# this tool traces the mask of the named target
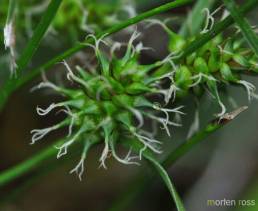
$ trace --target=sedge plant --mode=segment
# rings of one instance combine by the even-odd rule
[[[258,68],[256,46],[258,42],[256,35],[247,21],[243,19],[245,13],[258,5],[256,0],[248,0],[240,11],[233,1],[224,1],[225,5],[212,9],[213,1],[205,8],[200,8],[204,1],[199,1],[191,15],[198,14],[198,10],[204,14],[203,20],[199,22],[187,37],[186,24],[178,33],[170,27],[164,18],[156,19],[147,19],[155,15],[173,8],[193,2],[188,0],[179,0],[165,4],[137,16],[134,8],[130,4],[117,1],[112,7],[107,3],[95,9],[99,2],[77,1],[71,0],[66,2],[58,1],[50,1],[46,14],[42,19],[32,36],[31,40],[16,62],[15,47],[15,20],[17,8],[16,1],[10,0],[7,19],[4,31],[4,43],[10,54],[10,68],[12,75],[2,88],[0,98],[2,107],[11,93],[35,77],[43,69],[47,69],[59,61],[66,72],[66,80],[69,86],[60,85],[50,81],[45,80],[32,88],[33,92],[39,89],[50,89],[62,96],[62,101],[51,103],[48,107],[37,106],[36,111],[39,116],[45,116],[52,112],[62,112],[66,115],[62,121],[46,128],[35,129],[31,131],[31,145],[35,144],[53,131],[66,128],[67,134],[62,141],[55,144],[57,159],[65,156],[69,153],[73,153],[73,145],[78,146],[80,154],[77,164],[71,169],[70,173],[76,173],[81,181],[86,167],[87,154],[92,147],[98,144],[104,147],[98,159],[100,167],[107,169],[107,159],[111,156],[120,163],[127,165],[140,165],[143,159],[147,160],[159,174],[170,192],[178,210],[186,210],[167,172],[159,162],[156,156],[163,153],[162,141],[157,139],[157,134],[159,127],[169,138],[172,134],[171,130],[176,131],[176,127],[183,126],[176,119],[185,117],[185,109],[181,99],[193,95],[198,100],[205,94],[210,94],[221,109],[216,115],[216,121],[207,126],[205,130],[198,133],[190,140],[189,144],[184,145],[175,152],[171,152],[172,156],[162,163],[168,166],[169,160],[173,161],[205,137],[233,119],[247,107],[241,108],[232,113],[227,113],[227,109],[220,97],[221,88],[233,85],[241,86],[246,90],[248,99],[257,98],[254,85],[241,77],[247,73],[257,74]],[[51,27],[61,30],[65,30],[65,25],[70,22],[74,24],[75,30],[84,30],[87,38],[74,47],[23,76],[23,72],[32,58],[47,31]],[[126,32],[131,34],[129,40],[125,43],[117,42],[107,37],[140,21],[144,21],[145,28],[157,25],[166,32],[168,39],[167,47],[168,55],[164,58],[148,64],[141,64],[140,59],[144,51],[154,50],[142,44],[141,37],[145,32],[138,32],[137,27]],[[87,65],[71,64],[66,58],[84,48],[91,48],[94,53],[95,62],[93,64],[87,61]],[[19,171],[15,168],[0,175],[0,185],[4,185],[38,164],[34,162],[26,169],[26,162]],[[128,149],[128,154],[121,156],[117,149],[117,145],[122,145]],[[229,29],[235,33],[231,36],[223,32],[236,20],[236,26]],[[53,149],[50,153],[46,153],[37,161],[42,162],[49,156],[53,156]],[[121,22],[120,16],[124,11],[129,19]],[[152,130],[145,129],[146,121],[152,126]],[[77,15],[79,11],[83,12],[83,19]],[[230,14],[226,17],[220,13],[225,14],[226,9]],[[72,9],[67,13],[66,8],[70,5]],[[102,28],[113,26],[103,32]],[[237,11],[243,14],[237,16]],[[253,46],[251,49],[248,44]]]

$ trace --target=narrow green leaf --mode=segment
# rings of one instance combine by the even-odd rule
[[[179,32],[181,35],[185,37],[189,35],[191,36],[195,35],[199,32],[200,32],[201,27],[204,22],[205,18],[205,14],[203,13],[203,9],[206,8],[210,9],[209,10],[213,7],[216,0],[198,0],[185,21],[181,28]]]
[[[252,28],[248,22],[245,18],[242,13],[238,8],[234,1],[235,0],[223,0],[228,10],[235,21],[236,23],[239,27],[242,33],[249,45],[253,50],[256,55],[258,56],[258,37],[252,29]],[[256,2],[258,2],[257,0]]]
[[[157,161],[152,152],[147,147],[143,152],[142,150],[142,155],[152,166],[161,177],[163,181],[167,187],[172,197],[173,201],[174,201],[178,211],[185,211],[182,201],[179,196],[175,188],[166,171],[161,164]],[[144,145],[138,141],[137,140],[133,140],[129,139],[131,140],[123,140],[122,144],[126,147],[133,150],[135,153],[139,153],[144,147]],[[112,211],[119,210],[121,209],[118,209],[123,207],[119,205],[118,207],[115,207],[111,209]],[[135,193],[133,192],[129,192],[134,195]],[[137,189],[136,192],[137,193],[138,193]],[[142,185],[139,186],[142,187]],[[134,198],[132,197],[131,197],[129,198]]]
[[[182,201],[179,195],[170,178],[169,177],[168,173],[166,171],[158,161],[153,157],[148,155],[144,155],[145,158],[151,163],[163,180],[167,187],[176,205],[178,211],[185,211],[185,209]]]
[[[6,24],[10,23],[14,17],[15,13],[16,6],[17,4],[17,0],[9,0],[8,12],[6,22]]]
[[[41,20],[37,26],[32,36],[17,62],[17,67],[18,65],[17,72],[18,76],[23,69],[27,67],[28,63],[30,62],[32,58],[39,46],[41,41],[48,29],[57,12],[57,11],[60,6],[62,2],[62,0],[52,0],[49,5]]]

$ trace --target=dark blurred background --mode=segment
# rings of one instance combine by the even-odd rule
[[[211,136],[204,142],[196,147],[173,166],[167,169],[185,203],[187,210],[191,211],[222,210],[231,210],[227,207],[217,208],[207,207],[207,199],[256,199],[258,204],[258,161],[257,157],[258,149],[258,102],[254,99],[249,105],[246,93],[242,88],[229,87],[223,97],[230,111],[234,108],[226,96],[231,96],[239,106],[248,105],[248,109],[235,120]],[[112,159],[108,159],[108,170],[98,169],[98,159],[103,146],[99,146],[91,150],[86,161],[86,169],[81,183],[75,175],[70,175],[69,171],[78,163],[78,157],[74,156],[69,161],[63,162],[57,167],[50,163],[9,185],[0,191],[1,197],[7,197],[7,201],[0,206],[0,211],[78,211],[82,210],[97,211],[103,211],[108,210],[114,200],[129,186],[130,182],[142,171],[148,172],[148,168],[144,162],[141,166],[125,166]],[[58,102],[59,98],[53,93],[44,91],[30,92],[31,88],[41,81],[41,76],[39,78],[21,89],[11,97],[0,115],[0,170],[4,170],[30,157],[63,135],[65,131],[56,133],[34,145],[29,145],[31,137],[30,131],[35,128],[42,128],[58,122],[62,116],[53,114],[43,118],[37,115],[35,109],[37,105],[46,106],[53,102]],[[136,198],[126,210],[131,211],[165,211],[174,209],[168,192],[160,178],[156,177],[143,193]],[[161,28],[157,26],[144,30],[143,41],[144,45],[155,48],[155,52],[145,52],[141,59],[144,64],[164,57],[167,53],[166,48],[167,37]],[[179,103],[185,105],[184,111],[188,114],[183,119],[183,128],[173,128],[171,137],[164,136],[160,133],[160,140],[164,141],[164,149],[172,149],[185,141],[189,128],[193,121],[195,110],[194,100],[190,97]],[[63,38],[61,32],[47,34],[30,67],[41,63],[71,45],[68,34]],[[213,114],[220,110],[208,95],[201,99],[199,111],[200,115],[201,128],[214,118]],[[174,29],[179,28],[181,19],[190,11],[191,6],[173,10],[163,15],[167,17],[175,17]],[[62,65],[57,64],[52,68],[56,69],[47,74],[48,79],[52,81],[63,81],[64,69]],[[164,1],[145,0],[136,3],[137,11],[143,11],[161,3]],[[4,58],[4,49],[1,45],[1,63],[0,74],[2,83],[8,75]],[[249,14],[249,19],[253,25],[257,24],[258,14],[256,10]],[[113,39],[128,40],[128,36],[120,33],[115,35]],[[18,42],[19,47],[26,44],[26,34],[22,34],[22,39]],[[80,56],[87,56],[88,50],[69,61],[76,62]],[[258,206],[241,208],[238,210],[258,210]],[[247,79],[257,86],[258,80],[251,76]],[[141,23],[137,28],[143,31]],[[26,184],[20,189],[20,184]]]

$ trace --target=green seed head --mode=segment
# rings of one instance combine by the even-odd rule
[[[104,148],[99,160],[102,167],[106,168],[105,162],[110,151],[115,158],[120,162],[127,164],[133,164],[137,163],[130,157],[123,159],[118,157],[114,148],[117,143],[121,143],[124,140],[137,140],[143,148],[138,152],[141,158],[141,152],[147,149],[155,153],[161,153],[159,141],[155,140],[151,133],[143,130],[144,121],[147,118],[152,121],[156,121],[164,127],[169,135],[169,125],[179,125],[169,120],[169,113],[183,113],[176,109],[168,109],[157,106],[148,99],[147,96],[160,94],[158,89],[162,79],[147,81],[152,75],[148,72],[158,65],[140,65],[137,58],[141,51],[142,45],[133,46],[133,41],[138,37],[138,33],[134,33],[130,40],[125,54],[122,58],[118,58],[113,54],[111,58],[99,49],[101,40],[96,40],[95,52],[98,60],[98,67],[93,72],[77,67],[77,73],[65,62],[64,63],[68,72],[67,77],[75,85],[73,89],[63,88],[49,83],[48,87],[51,87],[66,97],[66,101],[51,105],[48,109],[37,108],[38,114],[44,115],[56,108],[62,107],[67,114],[66,119],[60,123],[49,128],[38,130],[33,130],[32,143],[34,143],[42,138],[51,131],[56,130],[65,126],[69,127],[68,139],[59,147],[58,158],[66,154],[69,148],[76,142],[84,144],[84,150],[82,156],[82,160],[84,160],[88,149],[95,143],[104,143]],[[189,83],[191,75],[187,67],[182,67],[183,72],[178,73],[178,84]],[[159,116],[158,112],[165,113],[165,118]],[[187,89],[187,84],[182,87]],[[184,77],[188,78],[185,81]]]

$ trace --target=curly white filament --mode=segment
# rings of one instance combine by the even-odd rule
[[[101,43],[102,43],[107,46],[109,46],[109,42],[108,44],[105,40],[102,40],[108,35],[106,34],[103,35],[99,38],[97,38],[94,34],[90,34],[86,36],[85,40],[92,39],[94,40],[95,44],[95,46],[91,44],[84,44],[93,48],[96,54],[99,53],[99,47]]]
[[[133,135],[137,137],[140,142],[147,148],[148,148],[154,152],[158,154],[161,154],[162,152],[162,151],[154,145],[159,144],[160,144],[162,143],[154,139],[151,139],[149,138],[136,133],[137,132],[133,132]],[[141,156],[140,157],[141,159]]]
[[[65,143],[59,147],[60,146],[56,146],[56,149],[58,149],[57,158],[58,159],[67,154],[68,148],[68,147],[74,143],[75,139],[74,138],[69,141]]]
[[[159,105],[158,104],[154,104],[153,107],[153,109],[163,112],[166,116],[166,124],[169,120],[169,113],[175,113],[183,115],[184,115],[186,114],[181,111],[179,110],[181,109],[185,106],[180,106],[176,108],[173,109],[163,108]]]
[[[226,107],[225,106],[220,99],[219,97],[218,102],[221,108],[221,112],[218,114],[216,115],[219,117],[223,116],[226,112]]]
[[[192,80],[196,80],[194,83],[189,86],[189,87],[193,87],[196,86],[201,83],[203,79],[206,79],[212,81],[217,81],[214,77],[206,74],[200,73],[196,75],[191,77]]]
[[[72,134],[73,127],[76,119],[77,119],[79,115],[72,113],[71,109],[67,106],[64,107],[67,109],[63,109],[60,111],[62,111],[71,117],[70,124],[69,123],[68,133],[67,137],[70,137]]]
[[[142,160],[142,156],[143,152],[147,149],[147,145],[144,145],[144,147],[142,147],[139,153],[139,160]]]
[[[15,31],[13,21],[11,21],[5,25],[4,30],[4,41],[5,49],[9,48],[13,48],[15,44]]]
[[[206,89],[207,91],[210,95],[212,97],[216,99],[221,109],[221,112],[217,114],[215,114],[215,116],[220,117],[222,117],[226,112],[226,108],[222,101],[221,100],[217,89],[216,89],[214,94],[211,93],[209,89]]]
[[[35,129],[31,131],[31,134],[33,134],[32,136],[32,140],[30,144],[33,144],[44,137],[49,133],[52,131],[59,129],[61,126],[61,124],[57,124],[59,125],[55,125],[51,127],[42,129]]]
[[[15,70],[17,66],[15,59],[15,41],[16,43],[15,34],[14,22],[12,19],[8,24],[7,22],[4,28],[4,41],[5,49],[8,49],[9,47],[10,53],[10,65],[11,75],[13,75],[15,74]]]
[[[60,146],[56,146],[56,150],[57,149],[59,150],[57,154],[57,159],[58,159],[67,154],[67,151],[70,146],[75,142],[84,131],[84,129],[82,128],[73,136],[74,137]]]
[[[30,92],[33,92],[39,89],[46,88],[50,88],[56,91],[60,91],[61,89],[53,83],[46,81],[48,82],[42,82],[35,86],[30,89]]]
[[[157,19],[149,19],[144,21],[147,23],[145,27],[148,28],[153,27],[151,26],[157,25],[161,26],[165,31],[170,31],[170,30],[166,24],[161,21]]]
[[[204,8],[203,11],[206,15],[206,19],[204,28],[203,29],[200,33],[203,34],[208,32],[213,28],[215,21],[214,17],[213,16],[223,7],[221,6],[217,8],[214,12],[210,13],[210,10],[208,8]]]
[[[127,44],[118,42],[114,42],[112,46],[111,45],[110,54],[113,56],[116,51],[122,49],[120,48],[124,45],[128,45]]]
[[[70,174],[75,173],[78,175],[80,181],[82,181],[82,176],[84,172],[84,168],[85,170],[84,166],[85,160],[87,156],[88,151],[91,145],[92,144],[88,141],[90,140],[86,140],[84,144],[84,146],[80,161],[78,163],[75,167],[74,169],[73,169],[69,172]]]
[[[144,120],[143,116],[140,111],[139,111],[136,109],[132,107],[127,107],[128,110],[135,116],[139,123],[137,127],[137,128],[141,128],[144,124]]]
[[[175,64],[173,60],[178,58],[182,56],[183,52],[181,52],[175,51],[177,52],[172,52],[167,56],[160,62],[157,62],[163,64],[168,64],[166,63],[170,64],[173,69],[173,72],[175,72],[178,68],[176,64]]]
[[[68,64],[64,59],[62,63],[65,65],[65,66],[68,72],[67,75],[67,79],[72,82],[74,81],[77,82],[82,85],[86,88],[89,89],[89,85],[83,80],[75,75],[72,70]]]
[[[105,162],[108,156],[109,150],[109,138],[107,135],[105,138],[104,144],[105,142],[105,145],[100,158],[99,160],[100,164],[99,168],[100,167],[104,167],[102,168],[107,169]]]
[[[133,45],[133,42],[142,35],[141,34],[141,33],[136,30],[135,30],[131,36],[128,42],[127,49],[127,50],[122,60],[123,60],[124,64],[125,63],[131,58],[134,57],[136,51]]]
[[[138,159],[140,158],[137,156],[131,156],[130,157],[131,153],[132,150],[130,149],[126,156],[123,158],[121,158],[117,155],[114,144],[112,141],[111,146],[112,156],[119,162],[126,165],[141,165],[137,162],[131,160]]]
[[[173,102],[175,101],[176,97],[177,90],[178,91],[181,89],[179,88],[174,84],[171,84],[169,88],[170,89],[162,90],[158,90],[157,93],[159,93],[163,95],[164,96],[164,100],[167,105],[171,99],[172,103]]]
[[[54,103],[50,104],[50,106],[45,109],[41,108],[38,106],[37,106],[36,110],[38,115],[43,116],[45,116],[46,115],[54,109],[59,107],[63,107],[66,103],[67,102],[64,102],[60,103],[56,103],[58,104]]]
[[[187,139],[188,139],[198,131],[200,126],[199,113],[198,109],[196,109],[194,117],[194,121],[192,123],[190,127],[187,135]]]
[[[140,42],[136,45],[135,49],[136,53],[139,53],[143,51],[149,51],[149,50],[153,51],[155,50],[151,47],[145,47],[142,42]]]
[[[167,120],[166,118],[157,117],[153,115],[148,113],[144,113],[145,115],[151,119],[152,119],[163,125],[163,128],[161,129],[165,129],[167,133],[168,136],[170,136],[170,132],[168,126],[169,125],[178,127],[182,126],[181,124]]]
[[[86,157],[86,155],[84,154],[82,154],[81,158],[77,165],[69,172],[70,174],[75,173],[78,175],[80,181],[82,181],[82,176],[84,172],[84,164]]]
[[[256,88],[254,85],[249,82],[243,80],[239,80],[238,83],[244,86],[247,92],[249,102],[251,101],[253,96],[254,96]]]
[[[126,12],[127,13],[129,18],[132,18],[136,16],[137,14],[135,9],[132,5],[126,4],[126,5],[122,7],[122,10]]]

